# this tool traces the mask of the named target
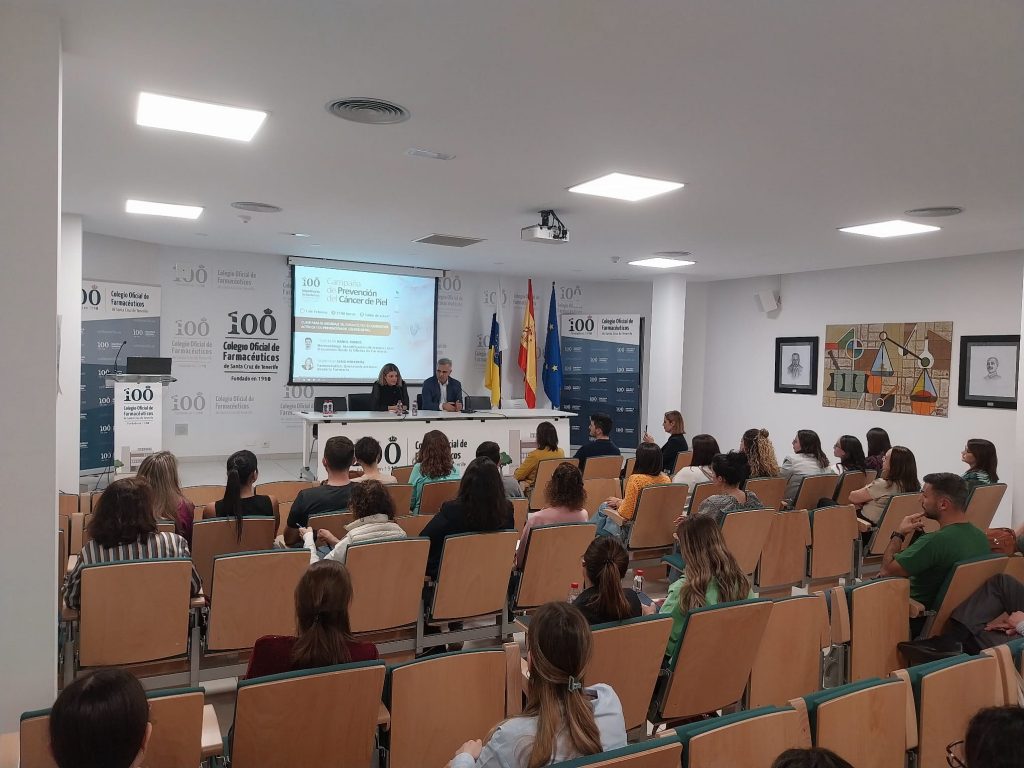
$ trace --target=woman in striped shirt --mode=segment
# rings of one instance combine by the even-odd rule
[[[69,607],[77,610],[80,606],[81,572],[83,567],[91,564],[150,559],[191,558],[187,542],[179,534],[158,531],[154,511],[153,493],[146,479],[136,477],[117,480],[110,484],[100,497],[88,527],[91,540],[84,545],[75,567],[67,574],[63,588],[64,599]],[[191,579],[191,594],[198,597],[202,588],[200,578],[193,565]]]

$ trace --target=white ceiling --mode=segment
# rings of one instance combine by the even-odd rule
[[[665,250],[691,250],[699,264],[682,272],[701,279],[787,272],[1024,248],[1024,4],[1017,0],[361,0],[59,0],[64,20],[64,210],[84,214],[86,231],[173,245],[316,256],[524,274],[651,279],[652,273],[625,263]],[[140,89],[266,110],[272,114],[251,144],[136,127],[132,116]],[[613,170],[683,181],[685,189],[643,202],[629,203],[570,194],[565,188]],[[882,241],[838,233],[837,227],[899,217],[906,208],[961,205],[967,213],[939,221],[943,232]],[[324,111],[325,102],[345,96],[377,96],[406,106],[413,117],[401,125],[374,127],[343,122]],[[196,223],[123,214],[126,197],[204,205],[207,210]],[[519,242],[519,229],[537,222],[540,208],[555,208],[571,231],[570,245],[546,246]],[[409,242],[433,232],[486,238],[486,242],[459,250]],[[229,202],[263,200],[286,210],[243,223]],[[406,157],[410,146],[456,154],[447,162]],[[289,230],[313,233],[308,241],[282,236]]]

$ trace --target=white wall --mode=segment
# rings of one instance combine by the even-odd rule
[[[722,281],[695,288],[693,296],[706,298],[705,327],[686,319],[686,353],[703,340],[706,346],[701,364],[703,387],[687,386],[683,397],[690,423],[717,437],[724,450],[736,446],[745,428],[768,427],[780,458],[790,452],[790,442],[799,427],[817,430],[827,451],[841,433],[863,437],[869,427],[880,426],[888,431],[894,444],[904,444],[915,452],[920,473],[966,470],[958,457],[968,437],[985,437],[997,445],[1000,478],[1013,486],[1016,445],[1016,411],[958,407],[957,402],[959,343],[961,335],[1020,334],[1023,251],[919,262],[784,275],[781,279],[782,309],[771,319],[759,310],[754,294],[764,278]],[[774,338],[782,336],[820,336],[823,344],[826,325],[844,323],[935,321],[953,321],[954,338],[949,417],[939,418],[822,407],[821,393],[823,362],[819,361],[817,397],[774,393]],[[1011,492],[1007,494],[996,518],[997,524],[1009,524]],[[684,367],[689,377],[693,372],[688,355]]]
[[[64,214],[61,218],[60,262],[58,272],[58,311],[61,318],[60,338],[59,387],[57,402],[57,488],[66,493],[79,493],[80,454],[81,366],[81,313],[82,251],[82,216]]]

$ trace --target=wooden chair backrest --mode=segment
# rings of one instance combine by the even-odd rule
[[[779,754],[787,749],[800,748],[809,748],[811,744],[804,720],[800,713],[793,709],[786,709],[731,723],[692,737],[686,749],[688,768],[717,768],[721,766],[733,766],[747,768],[770,768]]]
[[[183,559],[131,561],[87,566],[82,569],[79,658],[82,667],[105,666],[118,666],[175,657],[186,653],[189,637],[191,562]]]
[[[672,548],[675,542],[673,536],[675,529],[674,520],[685,512],[685,504],[688,488],[685,484],[668,483],[646,486],[641,490],[634,514],[632,527],[629,533],[627,549],[634,550]]]
[[[993,557],[957,565],[953,573],[940,605],[934,607],[936,614],[929,633],[929,637],[943,633],[947,622],[952,612],[994,575],[1002,573],[1006,568],[1007,557]]]
[[[692,488],[692,492],[687,501],[686,508],[687,514],[697,514],[700,506],[707,498],[718,493],[721,489],[712,482],[703,482],[695,484]]]
[[[985,486],[976,486],[970,496],[966,510],[967,520],[983,531],[991,526],[992,521],[1007,488],[1006,483],[998,483]]]
[[[526,557],[516,598],[516,607],[523,609],[534,608],[547,602],[564,600],[572,582],[583,583],[582,556],[595,537],[595,525],[581,523],[544,526],[531,529],[531,534],[528,540]]]
[[[512,565],[519,536],[517,532],[513,530],[450,536],[445,538],[430,614],[434,621],[464,619],[505,611]]]
[[[756,654],[750,677],[748,708],[753,709],[764,706],[785,706],[789,700],[817,691],[821,685],[822,649],[830,646],[829,616],[825,596],[820,594],[799,596],[774,602],[767,626]]]
[[[903,518],[921,511],[920,501],[921,497],[919,492],[892,495],[883,509],[876,531],[869,544],[866,555],[879,556],[883,554],[890,540],[892,532],[896,530]]]
[[[187,486],[182,488],[182,494],[195,505],[201,505],[212,504],[224,498],[225,488],[223,485],[198,485],[194,486]]]
[[[753,575],[759,563],[772,525],[778,513],[771,509],[757,509],[753,510],[740,510],[727,513],[722,526],[722,533],[727,547],[736,559],[742,571],[749,576]]]
[[[792,509],[799,510],[812,509],[818,507],[818,500],[822,498],[833,498],[839,478],[835,473],[825,473],[823,474],[807,475],[802,478],[794,504]]]
[[[446,480],[442,481],[431,481],[424,484],[420,498],[419,514],[436,514],[444,503],[456,499],[461,481],[457,480]]]
[[[624,467],[624,478],[628,478],[634,471],[636,460],[635,456],[631,456],[626,459]]]
[[[692,465],[693,450],[688,451],[680,451],[677,455],[673,470],[673,474],[677,473],[683,468]]]
[[[546,488],[551,479],[554,470],[562,463],[570,463],[578,467],[580,460],[573,458],[541,459],[537,465],[537,470],[533,489],[530,496],[530,510],[538,510],[548,506]]]
[[[779,477],[763,477],[761,478],[752,478],[744,484],[745,490],[753,492],[765,507],[779,511],[785,495],[786,479]]]
[[[502,649],[460,652],[399,665],[391,669],[388,706],[391,716],[389,768],[414,768],[445,765],[466,740],[486,739],[491,729],[505,718],[505,653]],[[444,702],[442,706],[423,706],[429,701]]]
[[[868,485],[865,472],[859,471],[849,471],[843,472],[839,479],[838,486],[835,497],[837,504],[842,506],[850,503],[849,496],[852,491],[857,490]]]
[[[878,470],[868,469],[865,473],[865,480],[866,484],[869,484],[875,480],[878,476]]]
[[[407,483],[396,483],[394,484],[385,484],[384,487],[393,502],[396,512],[396,516],[404,516],[410,514],[413,491],[413,486]]]
[[[70,494],[58,493],[58,514],[62,516],[67,516],[79,512],[80,500],[79,494]]]
[[[393,466],[391,469],[391,473],[396,479],[399,484],[409,484],[412,470],[414,465],[404,465],[402,466]]]
[[[776,513],[763,549],[758,574],[758,590],[767,590],[783,586],[802,583],[805,577],[807,547],[811,545],[811,532],[808,512],[803,510]]]
[[[406,533],[407,537],[413,538],[420,536],[423,530],[434,516],[432,515],[411,515],[402,517],[396,517],[395,521]]]
[[[585,508],[591,515],[595,514],[602,503],[610,497],[621,498],[623,493],[621,484],[618,478],[594,478],[583,481],[586,494]]]
[[[146,751],[144,765],[148,768],[174,768],[197,765],[201,762],[204,699],[206,694],[200,687],[163,695],[158,692],[149,694],[149,720],[153,727],[151,737]]]
[[[72,554],[80,554],[81,550],[91,539],[91,535],[89,532],[89,526],[92,517],[92,513],[87,513],[80,516],[77,527],[77,552],[72,552]],[[72,523],[72,537],[76,539],[76,528],[75,521],[73,518]]]
[[[218,556],[214,561],[212,587],[217,596],[211,603],[207,633],[207,647],[211,652],[252,648],[258,638],[267,635],[289,635],[295,633],[296,623],[294,592],[299,581],[309,565],[309,555],[306,549],[297,549]]]
[[[70,546],[71,538],[72,516],[61,514],[58,517],[58,531],[63,533],[66,548]]]
[[[287,522],[292,506],[293,502],[279,502],[279,521],[277,526],[276,535],[283,535],[286,527],[287,527]],[[198,516],[198,508],[197,510],[197,518]]]
[[[346,528],[354,519],[354,515],[349,512],[339,512],[330,512],[311,515],[308,518],[308,527],[319,530],[323,529],[327,530],[335,536],[340,539],[346,536],[348,532]]]
[[[529,501],[525,498],[514,498],[510,500],[513,506],[514,527],[517,532],[521,532],[527,521],[529,510]]]
[[[66,543],[66,536],[64,530],[57,531],[57,590],[59,595],[61,591],[66,574],[68,559]]]
[[[321,671],[258,678],[250,684],[240,683],[237,693],[231,761],[232,768],[260,768],[271,765],[287,768],[323,765],[367,766],[371,765],[386,666],[380,662],[365,662],[359,664],[325,668]],[[328,738],[314,736],[329,734]]]
[[[1001,645],[991,648],[983,649],[982,654],[994,658],[998,663],[1000,683],[999,689],[1000,695],[999,706],[1018,706],[1020,691],[1019,679],[1012,652],[1007,645]]]
[[[831,579],[853,575],[855,568],[855,543],[860,536],[854,507],[850,505],[817,508],[810,517],[812,539],[809,575],[812,580]]]
[[[176,526],[174,521],[166,520],[157,520],[157,528],[158,532],[175,533],[176,531]]]
[[[241,539],[237,535],[236,522],[235,518],[218,518],[196,521],[193,526],[191,556],[208,596],[212,596],[213,561],[219,555],[270,549],[275,535],[275,523],[272,517],[243,517]]]
[[[659,716],[666,720],[686,718],[721,709],[739,701],[746,687],[760,643],[770,617],[772,602],[763,600],[750,600],[691,612],[680,640],[680,644],[664,694],[659,703]]]
[[[607,683],[615,691],[621,704],[627,732],[645,723],[647,712],[661,668],[661,663],[673,622],[668,615],[633,620],[614,625],[608,625],[595,628],[592,634],[592,654],[584,673],[585,684]]]
[[[1004,571],[1006,574],[1011,576],[1019,581],[1024,582],[1024,556],[1016,554],[1008,557]]]
[[[68,533],[68,555],[75,555],[80,554],[82,546],[82,540],[84,525],[85,513],[74,513],[67,517]],[[64,527],[62,519],[59,526]]]
[[[847,593],[850,621],[850,642],[849,683],[874,677],[886,677],[901,666],[897,645],[910,639],[908,619],[909,593],[909,580],[902,578],[889,578],[861,583]]]
[[[346,565],[351,577],[354,597],[349,611],[351,628],[354,633],[373,632],[414,625],[421,611],[423,582],[429,550],[429,540],[421,538],[410,539],[351,545],[346,552]]]
[[[583,472],[583,476],[584,480],[593,479],[600,479],[611,478],[618,479],[623,465],[623,460],[621,456],[596,456],[587,459]]]
[[[905,680],[855,691],[818,705],[812,737],[815,746],[830,749],[854,766],[871,766],[875,768],[902,768],[906,761],[906,750],[916,742],[916,734],[909,734],[908,703],[913,700]]]
[[[308,481],[292,480],[288,481],[278,481],[263,483],[259,483],[256,489],[257,494],[272,496],[280,502],[290,502],[294,501],[300,491],[315,487],[315,484]]]
[[[590,756],[552,764],[552,768],[579,768],[583,766],[587,768],[680,768],[682,745],[677,739],[670,737],[652,739],[647,742],[606,751]]]
[[[39,713],[27,713],[21,717],[19,731],[19,743],[20,765],[26,768],[59,768],[50,751],[49,710]]]

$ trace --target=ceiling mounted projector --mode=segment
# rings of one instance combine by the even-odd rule
[[[521,239],[526,242],[543,243],[548,244],[567,243],[569,239],[569,232],[553,210],[539,211],[541,218],[541,223],[521,229]]]

